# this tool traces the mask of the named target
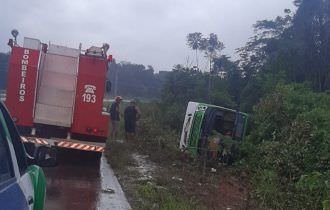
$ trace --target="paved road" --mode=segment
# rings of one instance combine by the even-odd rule
[[[44,169],[47,181],[47,195],[45,207],[46,210],[114,210],[118,209],[122,210],[131,208],[115,176],[106,161],[105,156],[98,160],[92,155],[84,155],[83,153],[74,151],[67,154],[60,153],[59,166],[52,168],[46,168]]]

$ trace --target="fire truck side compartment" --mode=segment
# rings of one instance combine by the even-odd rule
[[[40,51],[19,47],[13,47],[9,62],[7,90],[6,103],[11,115],[16,122],[17,125],[26,126],[33,126],[33,117],[34,103],[36,95],[35,93],[37,82],[37,76],[39,57]]]
[[[71,129],[72,133],[76,133],[80,134],[97,136],[106,138],[108,134],[109,115],[102,115],[103,99],[105,91],[105,86],[107,66],[107,59],[104,57],[89,56],[85,55],[80,55],[79,63],[79,67],[77,87],[75,103],[75,108],[74,119],[73,124]]]

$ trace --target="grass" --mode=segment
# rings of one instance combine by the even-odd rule
[[[131,166],[134,165],[134,162],[132,158],[129,154],[132,152],[133,148],[129,145],[115,141],[111,142],[112,141],[108,141],[107,144],[105,154],[106,152],[106,156],[111,164],[112,168],[115,170],[125,171],[127,167],[127,166]],[[128,155],[123,155],[123,154],[127,154]]]
[[[142,118],[138,123],[138,135],[134,141],[108,141],[106,151],[106,155],[117,176],[119,181],[122,185],[132,209],[145,210],[151,209],[172,210],[184,210],[225,209],[230,206],[236,205],[244,206],[246,202],[244,195],[240,191],[241,185],[240,181],[233,181],[232,177],[237,176],[236,172],[233,174],[231,169],[224,167],[217,168],[217,173],[212,173],[209,167],[204,175],[202,173],[200,161],[192,159],[180,152],[178,146],[179,137],[178,133],[167,128],[159,122],[160,112],[157,104],[141,104]],[[131,154],[138,154],[144,156],[147,163],[151,163],[156,166],[152,173],[152,178],[145,180],[141,180],[142,176],[139,171],[138,165],[133,158]],[[220,179],[225,189],[219,192]],[[225,202],[218,202],[220,198]],[[122,138],[123,131],[119,134]],[[228,193],[234,195],[229,197]]]
[[[169,132],[146,120],[140,122],[140,131],[139,135],[134,141],[128,142],[124,140],[124,142],[108,140],[107,144],[106,153],[108,160],[123,186],[124,190],[133,209],[145,210],[150,209],[179,210],[189,210],[193,209],[202,210],[205,208],[200,207],[197,200],[192,200],[190,196],[187,197],[179,192],[177,188],[178,185],[171,180],[174,171],[170,172],[166,170],[162,170],[161,174],[154,174],[153,180],[149,181],[139,181],[140,175],[137,171],[129,170],[136,166],[131,154],[136,153],[146,155],[154,162],[158,165],[162,165],[166,167],[170,166],[173,162],[177,161],[180,153],[174,140],[178,138],[173,132]],[[120,132],[119,139],[121,139],[123,133]]]
[[[158,186],[154,185],[149,182],[150,183],[142,184],[138,185],[137,190],[137,196],[141,198],[144,202],[141,202],[140,207],[139,205],[137,209],[145,210],[148,209],[172,210],[192,210],[190,209],[198,210],[202,210],[206,209],[202,207],[197,203],[195,201],[186,199],[181,197],[180,195],[169,192],[166,188],[162,188]]]

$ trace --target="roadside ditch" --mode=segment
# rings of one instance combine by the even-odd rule
[[[216,209],[219,210],[229,210],[252,209],[249,199],[249,188],[247,182],[246,174],[239,171],[234,167],[230,167],[219,164],[215,164],[207,167],[203,175],[199,161],[190,158],[176,149],[160,146],[163,144],[151,144],[147,141],[137,139],[134,141],[110,141],[107,143],[106,156],[127,197],[132,209],[143,210],[149,209],[184,210],[189,210],[193,209],[200,210]]]

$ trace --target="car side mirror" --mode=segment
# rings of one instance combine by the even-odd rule
[[[51,147],[45,146],[40,146],[36,148],[34,155],[35,164],[41,167],[52,167],[57,165],[57,154],[56,149]]]

